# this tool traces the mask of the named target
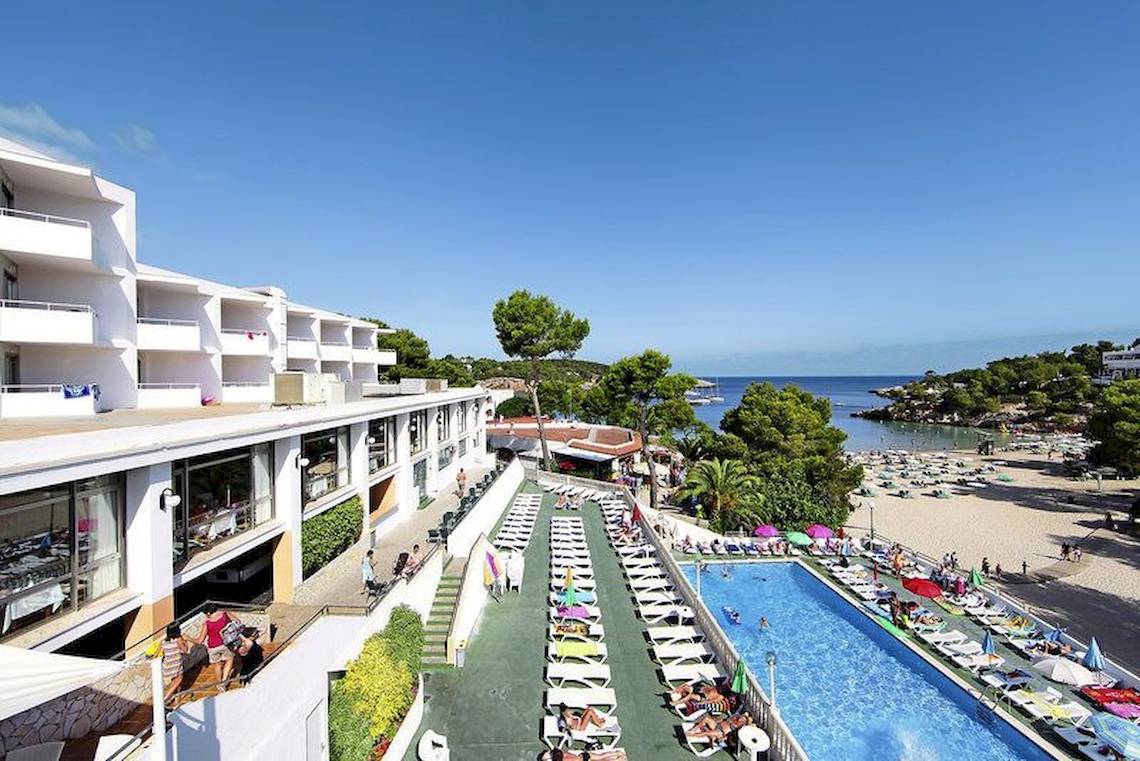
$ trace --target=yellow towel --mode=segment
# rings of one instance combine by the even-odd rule
[[[586,657],[598,655],[599,651],[597,644],[592,642],[561,641],[557,643],[555,652],[558,657]]]

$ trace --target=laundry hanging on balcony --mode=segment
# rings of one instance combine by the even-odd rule
[[[93,396],[97,401],[99,398],[99,388],[98,384],[62,384],[62,392],[65,399],[71,399],[89,396]]]

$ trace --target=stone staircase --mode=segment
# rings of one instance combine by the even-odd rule
[[[425,626],[426,641],[423,662],[424,670],[430,670],[447,667],[447,637],[456,608],[462,580],[463,569],[459,563],[451,563],[444,571]]]

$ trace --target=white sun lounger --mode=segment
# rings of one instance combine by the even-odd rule
[[[690,607],[675,602],[671,603],[652,603],[639,605],[638,611],[641,618],[649,624],[660,624],[667,621],[692,621],[695,617],[695,613]]]
[[[653,645],[661,645],[685,642],[695,642],[704,639],[703,632],[697,627],[689,625],[677,625],[673,626],[652,626],[647,628],[647,633]]]
[[[581,709],[592,707],[599,711],[611,712],[617,705],[615,690],[607,687],[557,687],[546,690],[545,706],[556,710],[563,704],[570,708]]]
[[[681,598],[673,592],[668,592],[661,590],[655,590],[653,591],[635,592],[634,597],[635,603],[640,607],[651,605],[674,605],[682,602]]]
[[[607,645],[603,642],[591,642],[594,648],[594,652],[589,654],[559,654],[559,643],[547,643],[547,662],[556,663],[577,662],[591,664],[604,664],[608,657]],[[579,644],[577,643],[563,643],[567,644]]]
[[[575,568],[575,571],[580,568],[588,568],[592,567],[592,562],[590,556],[583,557],[579,556],[559,555],[552,554],[551,559],[551,563],[552,567],[558,566],[564,568],[568,566]]]
[[[952,662],[958,666],[975,674],[977,674],[985,669],[994,669],[1000,667],[1004,662],[1004,658],[995,655],[993,656],[982,653],[967,655],[956,655],[951,658]]]
[[[700,758],[706,758],[718,752],[723,749],[727,750],[727,739],[718,741],[703,737],[697,738],[690,738],[689,733],[694,727],[696,723],[687,721],[682,723],[682,729],[685,739],[686,744],[694,755]]]
[[[645,544],[640,545],[627,545],[616,548],[616,552],[621,558],[644,557],[649,557],[653,552],[653,545]]]
[[[655,557],[633,557],[621,559],[621,565],[627,570],[636,568],[653,567],[660,567],[660,561]]]
[[[568,569],[572,569],[574,578],[594,578],[595,574],[592,564],[588,562],[577,561],[574,563],[567,563],[560,561],[552,561],[551,572],[552,576],[558,575],[565,576]]]
[[[649,592],[660,592],[671,591],[675,588],[669,579],[661,577],[644,579],[629,579],[629,585],[633,591],[638,593]]]
[[[700,643],[678,643],[665,645],[656,645],[652,647],[654,658],[660,665],[679,665],[687,663],[706,662],[711,661],[714,656],[713,651],[705,645]]]
[[[584,608],[585,618],[580,618],[558,614],[559,606],[549,606],[549,618],[554,621],[582,621],[586,623],[596,623],[600,622],[602,616],[600,608],[594,605],[583,605],[578,607]]]
[[[596,688],[601,687],[608,687],[611,682],[611,675],[610,666],[603,664],[557,663],[549,663],[546,669],[546,683],[553,687],[562,687],[573,684]]]
[[[586,632],[582,634],[564,633],[558,633],[556,629],[557,624],[551,623],[548,628],[548,640],[552,641],[567,640],[590,641],[599,641],[605,638],[605,630],[603,625],[599,623],[591,624],[586,624],[587,628]]]
[[[920,633],[919,638],[931,646],[945,645],[965,642],[970,638],[963,632],[955,630],[949,631]]]
[[[717,682],[727,678],[725,673],[717,663],[696,663],[692,664],[668,665],[661,667],[663,680],[671,689],[685,683],[692,683],[700,681]]]
[[[645,580],[661,578],[667,578],[663,568],[659,566],[648,566],[640,568],[625,569],[626,576],[631,580]]]
[[[559,728],[559,718],[555,716],[545,716],[543,722],[543,740],[550,748],[563,747],[568,747],[575,742],[580,743],[600,742],[605,749],[613,749],[620,740],[622,731],[619,722],[613,716],[603,716],[605,723],[602,727],[591,726],[584,730],[573,732],[562,732]]]
[[[597,585],[596,580],[591,577],[579,576],[575,574],[572,581],[575,588],[581,590],[595,590]],[[565,574],[560,574],[551,578],[550,583],[550,587],[555,590],[561,590],[565,588]]]

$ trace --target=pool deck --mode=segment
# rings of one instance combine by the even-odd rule
[[[1063,693],[1066,700],[1071,699],[1096,713],[1096,708],[1071,687],[1051,682],[1034,669],[1031,661],[1005,644],[1005,638],[994,634],[997,653],[1006,660],[999,668],[1004,671],[1017,668],[1032,676],[1032,681],[1026,686],[1039,691],[1051,686]],[[1073,750],[1042,720],[1034,720],[1007,701],[998,697],[1003,715],[1032,735],[1045,740],[1054,756],[1065,759],[1084,759],[1082,755]],[[875,616],[865,609],[861,601],[829,574],[826,568],[810,556],[785,557],[759,560],[755,558],[713,559],[676,554],[681,562],[702,559],[709,562],[799,562],[851,604],[874,620]],[[994,690],[972,673],[957,666],[915,636],[907,635],[904,641],[912,645],[941,671],[952,675],[959,683],[991,700],[995,697]],[[957,616],[934,606],[926,606],[947,622],[947,631],[960,630],[972,639],[981,642],[987,630],[967,615]],[[899,579],[881,571],[879,581],[899,593],[901,600],[917,599],[903,588]],[[852,557],[852,562],[870,567],[870,560]]]
[[[546,687],[544,678],[549,582],[549,530],[553,496],[544,498],[526,554],[526,566],[522,594],[510,593],[499,602],[489,601],[469,646],[464,669],[449,668],[426,674],[425,711],[419,735],[428,728],[448,737],[452,758],[512,761],[532,761],[546,748],[540,737]],[[649,653],[644,623],[637,618],[618,560],[605,534],[601,511],[592,501],[579,512],[558,514],[582,517],[598,584],[598,598],[618,707],[615,714],[624,729],[620,744],[632,759],[693,759],[692,753],[680,742],[680,720],[664,704],[662,683]],[[541,492],[541,488],[527,481],[520,491]],[[405,758],[416,759],[414,745]],[[723,752],[713,758],[728,758]]]

